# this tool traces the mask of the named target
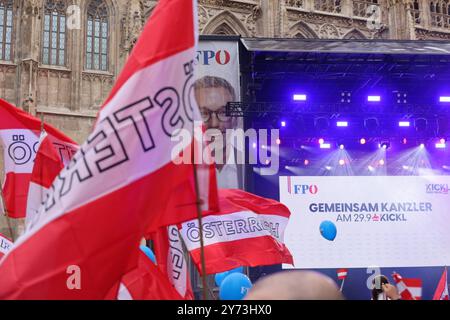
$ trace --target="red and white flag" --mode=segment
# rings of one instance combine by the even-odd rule
[[[220,212],[203,218],[203,231],[205,250],[206,274],[220,273],[241,266],[251,266],[270,265],[284,263],[293,264],[293,258],[284,243],[284,232],[290,216],[290,212],[288,208],[275,200],[263,198],[241,190],[227,189],[219,189],[219,196]],[[197,268],[201,272],[199,223],[197,219],[182,223],[180,232]]]
[[[196,0],[160,0],[153,12],[104,106],[99,113],[96,125],[87,140],[55,180],[49,190],[44,204],[40,207],[39,216],[0,264],[0,299],[103,299],[113,286],[125,274],[135,268],[138,255],[133,249],[138,247],[142,237],[166,225],[172,225],[196,218],[197,198],[193,164],[175,164],[173,160],[179,155],[172,150],[179,148],[179,134],[194,132],[194,121],[202,122],[193,90],[196,43]],[[192,137],[185,145],[185,150],[192,147]],[[80,281],[70,282],[76,278]]]
[[[188,264],[186,260],[183,248],[178,229],[176,226],[161,227],[157,232],[152,235],[153,244],[157,265],[157,266],[175,288],[182,298],[188,300],[193,300],[194,296],[191,285]]]
[[[348,270],[349,269],[338,269],[337,271],[337,275],[339,280],[345,280],[347,276]]]
[[[418,278],[402,278],[398,273],[394,273],[393,278],[395,282],[400,295],[403,300],[421,300],[422,292],[422,279]]]
[[[7,237],[0,233],[0,259],[10,250],[13,245],[13,242]]]
[[[41,121],[18,108],[1,99],[0,100],[0,143],[3,147],[4,153],[3,155],[5,167],[5,180],[2,187],[4,198],[6,211],[9,217],[14,218],[25,218],[29,185],[34,161],[38,146],[41,127]],[[65,140],[66,136],[58,130],[45,123],[44,128],[48,135],[57,140]]]
[[[140,249],[139,249],[137,266],[132,270],[123,276],[119,284],[112,288],[105,298],[107,300],[182,300],[182,298],[171,284],[168,279],[153,263]]]
[[[433,296],[433,300],[449,300],[448,280],[447,275],[447,267],[445,267],[445,269],[441,277],[435,292]]]
[[[79,148],[77,144],[71,139],[65,136],[64,141],[49,134],[44,129],[41,134],[30,180],[27,202],[26,224],[30,225],[34,219],[39,219],[37,214],[40,206],[44,201],[44,196],[61,170],[65,167]]]

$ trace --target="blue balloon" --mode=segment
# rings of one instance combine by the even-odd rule
[[[215,274],[215,283],[219,288],[222,282],[229,274],[236,273],[244,273],[244,267],[241,266],[234,269],[219,273]]]
[[[337,233],[337,229],[334,223],[330,221],[326,220],[327,221],[323,221],[320,225],[320,232],[322,236],[326,239],[330,241],[333,241],[336,237]]]
[[[219,298],[222,300],[240,300],[244,298],[248,291],[252,286],[250,279],[245,275],[241,273],[230,273],[222,282],[219,291]]]
[[[153,263],[156,264],[156,258],[153,252],[149,247],[143,245],[141,246],[140,247],[140,248]]]
[[[223,280],[229,275],[229,271],[224,271],[226,272],[223,272],[215,274],[215,282],[218,287],[220,287]]]
[[[238,267],[234,269],[227,271],[230,273],[228,274],[235,273],[244,273],[244,268],[245,267],[242,266]]]

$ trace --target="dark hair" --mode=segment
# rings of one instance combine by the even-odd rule
[[[202,89],[207,88],[223,88],[229,92],[231,96],[233,101],[236,99],[235,90],[231,84],[226,80],[222,78],[213,76],[205,76],[195,81],[194,86],[194,90]]]
[[[374,300],[378,300],[378,295],[383,292],[382,285],[385,284],[389,284],[389,281],[387,277],[383,275],[381,275],[374,277],[374,279],[372,281],[373,287],[371,292],[372,294],[372,299]],[[376,286],[378,285],[379,287]]]

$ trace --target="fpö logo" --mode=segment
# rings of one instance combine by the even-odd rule
[[[448,194],[449,192],[448,184],[427,184],[426,187],[426,193],[431,194]]]
[[[293,184],[291,180],[291,177],[287,177],[288,187],[288,193],[291,194],[297,194],[304,195],[309,194],[314,195],[318,193],[318,187],[317,185],[299,184]]]
[[[201,51],[197,51],[197,61],[202,65],[209,65],[213,64],[226,65],[230,62],[231,58],[231,57],[230,53],[226,50],[219,50],[215,51],[211,50],[199,50]]]

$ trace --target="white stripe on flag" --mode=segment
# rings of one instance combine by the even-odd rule
[[[422,294],[422,288],[420,287],[408,287],[409,290],[414,298],[421,298]]]
[[[203,218],[204,244],[206,246],[218,243],[240,240],[265,236],[270,236],[282,243],[284,242],[284,231],[288,222],[288,218],[282,217],[278,215],[264,214],[260,214],[249,211],[243,211],[234,213],[221,215],[211,215]],[[188,249],[190,251],[200,248],[198,228],[198,220],[192,220],[182,224],[182,227],[180,231]]]
[[[121,282],[119,288],[118,293],[117,300],[133,300],[133,299],[129,291],[126,286],[122,283]]]

